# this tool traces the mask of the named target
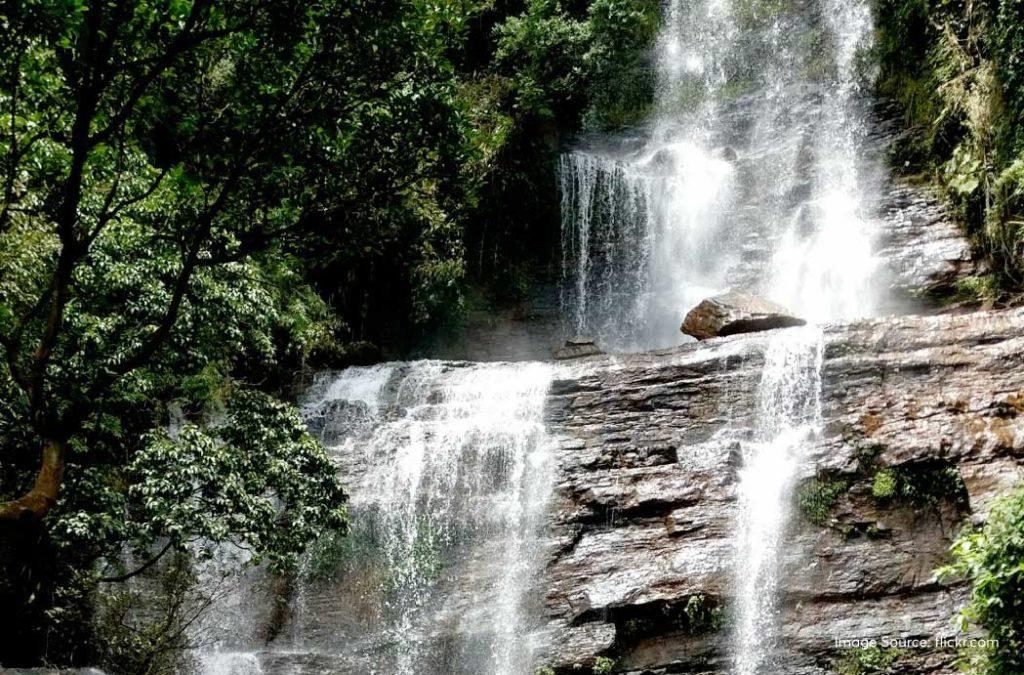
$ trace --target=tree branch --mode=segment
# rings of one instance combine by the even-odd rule
[[[100,577],[97,581],[101,583],[118,583],[126,581],[144,572],[158,562],[165,554],[171,550],[174,544],[173,540],[170,540],[160,552],[139,567],[132,571],[121,575],[106,577]]]

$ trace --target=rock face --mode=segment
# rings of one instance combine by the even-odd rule
[[[796,494],[813,496],[817,485],[841,484],[834,502],[815,518],[794,504],[784,548],[778,642],[784,673],[819,674],[831,672],[848,651],[836,639],[939,639],[957,634],[951,620],[967,593],[962,585],[936,583],[932,571],[946,562],[949,544],[963,524],[983,519],[994,496],[1024,477],[1024,311],[947,316],[889,318],[828,327],[824,332],[822,414],[824,431],[805,448]],[[731,565],[740,443],[750,436],[767,335],[737,336],[708,345],[692,344],[662,352],[581,363],[553,385],[548,402],[548,418],[559,439],[557,486],[545,603],[551,649],[547,661],[560,674],[605,654],[615,659],[617,673],[728,673],[731,638],[728,625],[714,619],[716,606],[728,606],[732,598]],[[872,494],[873,476],[881,469],[943,477],[943,486],[928,504],[878,500]],[[955,673],[953,648],[931,644],[904,650],[895,668],[902,673]]]
[[[937,583],[932,572],[948,561],[948,547],[963,526],[984,520],[994,497],[1024,478],[1024,310],[887,318],[825,327],[822,340],[821,431],[803,445],[781,557],[776,674],[801,675],[832,674],[851,651],[836,640],[925,640],[927,645],[903,649],[891,672],[925,675],[954,675],[955,647],[934,643],[957,635],[952,619],[969,592],[961,583]],[[745,443],[753,438],[766,349],[777,334],[760,332],[636,355],[605,355],[561,363],[544,400],[545,448],[553,447],[553,490],[542,549],[546,564],[527,603],[540,663],[560,675],[590,672],[600,656],[614,660],[614,673],[634,675],[731,673],[734,641],[728,619],[733,602],[737,491]],[[261,598],[266,617],[253,622],[256,639],[240,646],[267,674],[362,673],[381,667],[377,642],[341,642],[338,637],[374,621],[380,608],[368,600],[384,569],[352,564],[338,573],[304,582],[293,597],[254,584],[243,597],[249,618],[248,598]],[[467,616],[477,594],[500,583],[492,549],[466,561],[467,576],[438,576],[451,601],[430,640],[444,653],[452,646],[450,628]],[[878,471],[928,478],[934,488],[923,502],[876,498],[873,489]],[[351,489],[374,469],[362,442],[332,445]],[[362,400],[363,418],[343,406],[327,408],[312,431],[329,434],[338,417],[368,427],[380,422]],[[283,620],[268,609],[284,604],[294,614]],[[431,367],[458,370],[467,364],[438,362]],[[411,391],[388,378],[396,396]]]
[[[897,301],[902,298],[905,305],[913,306],[953,291],[958,280],[984,272],[984,266],[974,255],[968,242],[956,220],[932,188],[914,185],[904,180],[893,179],[887,186],[881,217],[883,221],[878,254],[885,262],[888,275],[888,287]]]
[[[686,315],[680,330],[684,333],[700,340],[731,335],[805,325],[805,321],[790,314],[787,309],[778,304],[737,291],[731,291],[727,293],[706,299]]]

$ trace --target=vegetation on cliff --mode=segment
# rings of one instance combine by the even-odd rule
[[[941,185],[979,249],[993,261],[993,278],[964,288],[975,293],[994,294],[1020,290],[1024,283],[1024,2],[1017,0],[878,0],[876,7],[880,69],[878,88],[881,94],[899,104],[907,130],[893,152],[898,169],[926,175]]]
[[[963,533],[952,547],[954,562],[939,572],[940,577],[961,577],[971,581],[971,601],[962,613],[965,630],[970,624],[980,625],[995,642],[985,650],[965,653],[964,665],[968,672],[1002,675],[1024,672],[1024,487],[1019,487],[993,504],[986,524],[980,529]]]

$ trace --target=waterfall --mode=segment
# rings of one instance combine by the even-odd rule
[[[711,294],[734,287],[775,300],[812,322],[853,318],[875,312],[877,262],[873,254],[878,196],[884,173],[877,149],[869,146],[870,101],[861,88],[871,75],[859,65],[871,39],[871,20],[867,1],[812,0],[794,3],[762,3],[751,0],[672,0],[666,7],[665,22],[656,48],[657,87],[654,116],[641,133],[643,143],[602,138],[565,153],[558,164],[562,194],[563,312],[568,332],[590,335],[607,348],[630,351],[671,346],[686,340],[677,329],[687,310]]]
[[[562,210],[563,316],[566,332],[594,337],[607,351],[635,351],[673,346],[685,340],[677,328],[686,312],[705,297],[734,287],[779,302],[809,321],[808,327],[773,332],[767,340],[755,421],[742,445],[732,590],[734,615],[733,670],[741,675],[779,672],[776,623],[782,609],[780,567],[792,486],[808,447],[821,431],[823,322],[872,315],[876,310],[875,214],[884,171],[870,140],[870,103],[862,90],[861,56],[870,45],[872,24],[867,0],[799,0],[788,4],[751,0],[669,0],[655,51],[657,86],[653,119],[629,138],[591,140],[561,155],[558,165]],[[350,497],[352,532],[316,543],[291,593],[290,614],[269,648],[224,643],[205,659],[206,673],[353,672],[383,675],[530,675],[543,619],[535,578],[543,568],[546,513],[553,488],[552,443],[544,424],[545,396],[556,371],[545,364],[473,364],[420,360],[321,374],[302,403],[310,426],[338,460]]]
[[[328,602],[348,613],[345,634],[319,635],[316,624],[326,613],[325,586],[337,594],[334,579],[305,582],[298,601],[294,649],[346,654],[345,668],[371,673],[409,675],[430,673],[520,675],[531,673],[533,616],[530,588],[541,563],[540,550],[551,483],[550,448],[543,422],[544,401],[553,370],[544,364],[454,364],[426,361],[352,369],[321,377],[304,404],[312,427],[345,467],[351,496],[350,509],[354,529],[345,540],[340,579],[346,588]]]
[[[779,560],[784,541],[792,484],[810,443],[820,430],[822,322],[872,315],[880,295],[874,247],[877,205],[884,173],[877,148],[871,147],[870,101],[861,88],[870,78],[861,58],[871,45],[872,23],[868,0],[809,0],[790,3],[765,3],[752,0],[669,0],[655,55],[657,72],[656,113],[640,134],[644,142],[589,142],[564,154],[559,165],[562,192],[563,306],[568,331],[590,335],[608,349],[633,350],[667,347],[687,340],[677,329],[685,313],[706,296],[734,287],[779,302],[810,322],[809,327],[777,332],[768,339],[754,427],[744,447],[739,483],[735,551],[733,664],[739,675],[780,672],[774,659],[779,590]]]
[[[761,672],[780,672],[780,664],[770,662],[775,638],[775,602],[779,584],[778,563],[787,516],[791,484],[801,459],[801,451],[821,428],[821,366],[823,354],[823,335],[820,329],[810,326],[782,332],[769,340],[759,389],[757,419],[751,440],[744,444],[744,461],[739,480],[739,513],[736,543],[737,563],[736,586],[736,672],[740,675],[754,675]]]

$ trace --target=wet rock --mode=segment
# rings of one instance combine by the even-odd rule
[[[974,254],[968,241],[956,219],[934,189],[895,178],[887,187],[882,206],[879,257],[885,261],[889,287],[897,297],[911,298],[917,300],[946,296],[953,291],[958,280],[985,272],[985,266]]]
[[[950,638],[957,629],[951,621],[970,589],[935,582],[933,570],[949,561],[949,546],[961,527],[983,520],[994,497],[1024,476],[1024,310],[878,319],[826,327],[823,368],[823,434],[810,441],[798,472],[801,482],[825,472],[849,483],[823,526],[813,524],[795,507],[783,547],[777,671],[786,675],[825,675],[844,654],[834,639]],[[738,451],[752,430],[767,336],[753,335],[745,339],[691,344],[660,352],[594,360],[586,369],[573,370],[552,386],[548,401],[551,426],[559,439],[552,539],[564,544],[553,548],[543,583],[550,644],[545,660],[562,673],[601,654],[614,653],[624,673],[731,672],[728,627],[681,627],[668,621],[655,622],[639,632],[630,620],[654,608],[680,608],[696,596],[732,604]],[[871,468],[946,465],[961,476],[967,499],[952,495],[933,508],[874,500],[872,469],[860,463],[868,452]],[[935,675],[956,674],[954,649],[908,649],[897,667],[902,672]]]
[[[792,315],[785,307],[760,298],[735,291],[730,292],[704,300],[687,314],[681,327],[681,331],[700,340],[737,334],[804,325],[805,321]]]
[[[579,358],[601,354],[603,353],[592,338],[580,336],[575,336],[566,340],[563,346],[556,349],[553,353],[553,358],[557,360],[565,360]]]
[[[717,152],[718,157],[728,162],[735,162],[738,158],[738,153],[733,147],[729,146],[725,146]]]

